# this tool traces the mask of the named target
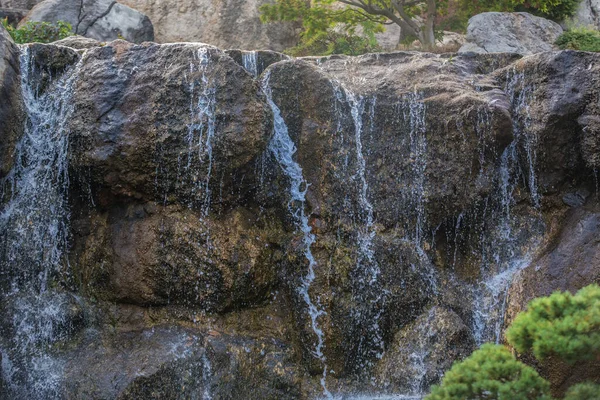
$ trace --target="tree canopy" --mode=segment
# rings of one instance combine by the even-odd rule
[[[507,340],[517,351],[524,353],[531,351],[537,359],[542,360],[552,355],[556,356],[569,362],[591,359],[600,356],[600,286],[593,284],[582,289],[574,295],[568,292],[556,292],[549,296],[535,299],[529,303],[527,311],[519,314],[506,333]]]
[[[501,345],[489,344],[484,344],[469,357],[463,361],[455,364],[445,375],[440,386],[435,386],[425,400],[453,400],[476,399],[499,400],[550,400],[550,385],[532,368],[515,359],[508,349]]]
[[[366,51],[375,50],[376,43],[374,34],[383,30],[384,25],[397,24],[401,29],[402,37],[419,40],[425,49],[432,48],[439,33],[436,24],[440,18],[451,10],[459,21],[458,26],[466,26],[466,20],[477,13],[488,11],[527,11],[557,20],[572,16],[580,0],[391,0],[275,0],[273,4],[266,4],[261,7],[261,17],[263,22],[286,21],[301,21],[304,28],[301,45],[311,46],[320,41],[334,45],[323,45],[316,51],[323,53],[342,52],[354,54],[362,50]],[[336,49],[335,40],[344,40],[345,44]],[[363,40],[357,40],[354,36],[360,36]]]

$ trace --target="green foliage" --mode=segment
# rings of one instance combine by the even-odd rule
[[[286,51],[288,53],[293,56],[324,55],[339,54],[354,55],[358,55],[372,52],[376,52],[381,50],[374,38],[350,34],[344,31],[338,32],[334,30],[329,30],[314,35],[304,40],[297,46]]]
[[[424,400],[457,400],[472,399],[501,400],[539,400],[552,399],[549,395],[549,383],[542,378],[534,369],[514,359],[513,355],[503,345],[485,344],[462,362],[455,363],[445,375],[440,386],[434,386],[431,393]]]
[[[600,31],[586,27],[576,27],[578,28],[573,28],[565,32],[558,37],[556,44],[562,49],[568,49],[585,51],[596,52],[600,52]]]
[[[469,0],[458,0],[458,9],[456,19],[453,23],[453,27],[461,27],[466,30],[467,23],[469,18],[479,13],[492,11],[501,12],[512,12],[523,11],[547,18],[557,21],[561,21],[572,16],[575,12],[578,5],[581,0],[481,0],[477,1]]]
[[[369,15],[359,10],[351,8],[336,9],[332,6],[335,0],[316,0],[311,6],[304,0],[278,0],[273,4],[266,4],[261,7],[261,20],[266,23],[278,21],[301,21],[303,28],[299,45],[289,50],[290,54],[298,56],[340,54],[356,55],[379,50],[374,33],[383,32],[383,17]]]
[[[59,21],[54,24],[46,22],[28,22],[21,28],[16,28],[10,25],[7,19],[2,20],[2,24],[11,36],[15,42],[19,44],[35,42],[44,43],[48,43],[68,37],[73,35],[71,24],[63,21]]]
[[[596,400],[600,399],[600,385],[595,384],[591,383],[576,384],[567,390],[564,400]]]
[[[515,349],[522,353],[532,351],[535,357],[540,360],[553,355],[570,362],[593,359],[600,355],[600,286],[593,284],[582,289],[573,295],[568,292],[555,292],[551,296],[535,299],[529,303],[527,311],[519,314],[506,333],[507,340]]]

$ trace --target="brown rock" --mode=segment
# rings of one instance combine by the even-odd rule
[[[6,30],[0,26],[0,97],[2,100],[0,103],[0,119],[2,122],[0,125],[0,178],[3,178],[11,169],[14,161],[15,147],[23,132],[24,122],[24,106],[21,92],[19,50]]]

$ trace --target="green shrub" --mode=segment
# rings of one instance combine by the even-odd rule
[[[516,360],[507,348],[501,345],[485,344],[462,362],[455,363],[445,375],[440,386],[434,386],[431,393],[424,400],[463,400],[467,399],[506,400],[541,400],[552,399],[549,395],[550,388],[549,383],[545,380],[532,368]]]
[[[477,1],[469,0],[458,0],[459,14],[463,19],[467,19],[476,14],[489,11],[508,12],[524,11],[530,13],[557,21],[561,21],[574,15],[578,5],[581,0],[481,0]]]
[[[596,400],[600,399],[600,385],[595,384],[591,383],[576,384],[567,390],[564,400]]]
[[[41,22],[28,22],[21,28],[16,28],[10,25],[5,18],[2,23],[15,42],[19,44],[35,42],[44,43],[50,43],[73,35],[71,24],[63,21],[59,21],[55,23]]]
[[[337,32],[333,30],[318,33],[311,37],[303,39],[299,45],[285,51],[293,56],[307,56],[311,55],[318,56],[322,56],[334,54],[359,55],[374,52],[381,51],[381,49],[377,44],[376,40],[366,37],[341,31]]]
[[[556,44],[562,49],[567,49],[596,52],[600,52],[600,31],[591,28],[583,27],[577,27],[569,30],[565,32],[557,39]]]
[[[553,355],[570,362],[593,359],[600,355],[600,286],[593,284],[582,289],[572,296],[569,292],[556,292],[549,296],[532,300],[529,304],[526,312],[520,313],[516,318],[506,333],[507,340],[515,349],[522,353],[532,351],[537,360],[542,360],[549,356]]]

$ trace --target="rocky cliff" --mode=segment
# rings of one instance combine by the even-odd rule
[[[264,0],[204,0],[200,1],[194,0],[160,1],[149,0],[120,0],[120,2],[147,15],[154,25],[156,41],[163,43],[171,42],[192,41],[207,43],[223,48],[266,49],[281,51],[297,44],[300,25],[292,23],[275,23],[266,25],[261,22],[259,7],[268,2]]]
[[[0,111],[12,119],[11,129],[2,128],[2,153],[3,177],[0,228],[1,316],[0,324],[1,384],[9,398],[213,398],[310,399],[332,394],[397,393],[420,396],[448,367],[484,341],[501,341],[505,314],[511,318],[532,296],[555,289],[573,289],[598,280],[594,241],[597,200],[599,56],[569,51],[534,55],[393,53],[348,57],[291,59],[268,52],[227,52],[203,44],[135,45],[120,40],[83,50],[57,45],[29,45],[18,49],[4,36],[2,91],[18,99]]]

